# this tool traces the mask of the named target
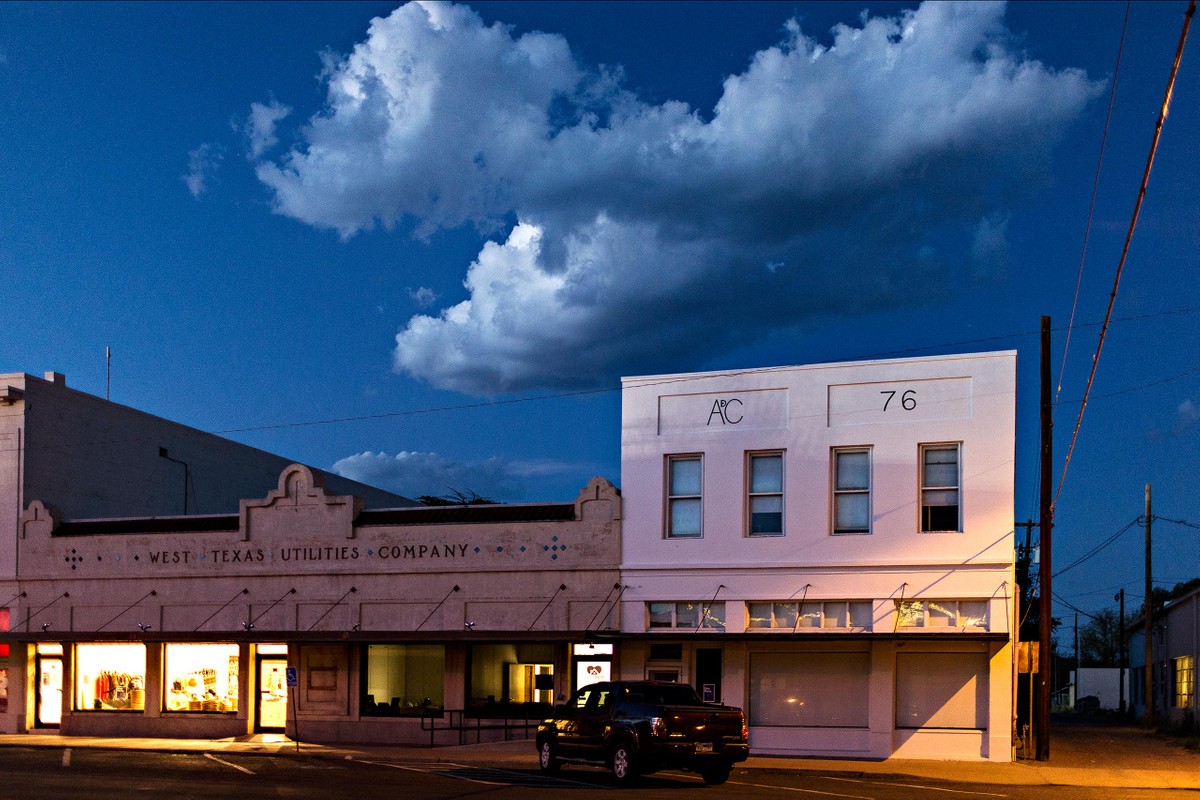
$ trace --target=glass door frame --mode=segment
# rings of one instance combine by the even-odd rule
[[[35,658],[35,679],[34,728],[52,728],[56,729],[61,727],[62,705],[64,694],[63,654],[48,654],[36,653]],[[42,711],[44,690],[42,681],[43,677],[43,665],[47,662],[57,662],[59,666],[58,672],[59,682],[58,690],[59,700],[59,720],[55,722],[46,722],[42,720]]]
[[[287,707],[291,688],[287,687],[285,678],[284,689],[285,693],[284,722],[283,726],[268,726],[263,724],[263,705],[264,697],[263,688],[264,664],[271,662],[277,662],[283,665],[285,676],[288,663],[288,655],[272,653],[268,654],[258,653],[255,657],[254,694],[255,712],[255,733],[281,733],[286,731]]]

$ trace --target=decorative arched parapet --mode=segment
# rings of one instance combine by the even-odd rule
[[[291,464],[281,472],[277,489],[271,490],[263,500],[241,500],[240,505],[240,527],[243,541],[273,533],[277,533],[286,538],[299,529],[307,535],[354,538],[354,520],[363,509],[364,499],[354,496],[336,496],[326,491],[320,474],[301,464]]]
[[[26,539],[31,534],[48,538],[61,522],[60,514],[53,506],[46,504],[41,501],[35,500],[30,503],[20,518],[20,539]]]
[[[620,490],[605,478],[597,476],[591,479],[581,491],[575,502],[575,516],[577,520],[589,519],[618,521],[622,518],[621,497]]]

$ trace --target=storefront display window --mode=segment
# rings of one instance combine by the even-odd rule
[[[146,649],[144,644],[78,644],[75,649],[75,711],[103,710],[140,711],[144,709],[145,693]]]
[[[850,652],[776,653],[756,653],[752,655],[750,665],[750,724],[756,726],[865,728],[868,724],[870,657],[866,651]]]
[[[236,712],[238,708],[238,685],[240,670],[238,645],[234,644],[166,644],[165,649],[164,711]]]
[[[366,691],[361,706],[363,716],[420,716],[430,713],[441,713],[444,703],[445,650],[442,645],[398,645],[381,644],[366,646]]]
[[[897,728],[929,728],[985,729],[987,724],[988,696],[988,659],[984,653],[902,653],[897,656],[895,722]]]
[[[469,711],[482,716],[508,716],[514,713],[514,709],[527,709],[530,705],[544,706],[547,711],[554,701],[554,649],[553,645],[536,643],[482,644],[471,646],[469,658],[470,668],[468,688]]]

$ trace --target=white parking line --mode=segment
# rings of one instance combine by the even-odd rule
[[[70,767],[71,763],[71,756],[72,752],[71,748],[65,748],[63,752],[62,761],[62,767],[66,768]]]
[[[388,762],[373,761],[362,759],[351,759],[361,763],[435,775],[484,785],[503,786],[513,786],[513,782],[490,781],[479,778],[474,778],[448,772],[449,769],[477,770],[500,775],[511,775],[520,779],[527,780],[531,777],[528,773],[524,773],[494,768],[487,768],[451,762],[437,762],[425,767],[414,767]],[[556,776],[538,775],[534,778],[547,784],[565,784],[590,788],[604,788],[604,787]]]
[[[951,789],[919,785],[889,782],[887,781],[878,781],[832,777],[828,777],[829,780],[833,780],[857,783],[869,783],[879,785],[904,787],[905,788],[915,788],[927,791],[942,792],[967,795],[1007,798],[1009,796],[1004,794]]]
[[[434,774],[437,770],[411,767],[393,763],[356,759],[360,763],[369,764],[373,765],[426,774]],[[480,784],[497,786],[506,785],[500,783],[473,779],[456,776],[449,776],[457,779]],[[446,766],[458,766],[446,763]]]
[[[758,788],[762,788],[780,791],[785,791],[819,795],[832,797],[851,798],[854,800],[875,800],[875,798],[865,796],[835,793],[816,790],[774,785],[768,785],[736,781],[727,781],[731,785],[737,785]]]
[[[256,774],[252,770],[237,764],[229,762],[215,756],[210,753],[204,753],[205,757],[223,765],[233,768],[247,774],[252,775]]]

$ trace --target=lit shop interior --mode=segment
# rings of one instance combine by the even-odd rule
[[[72,712],[145,712],[148,663],[159,662],[162,672],[161,712],[204,712],[216,714],[235,714],[239,709],[239,681],[242,664],[238,643],[170,643],[149,646],[161,649],[161,660],[150,659],[146,643],[81,643],[73,645],[73,663],[70,676],[63,668],[64,646],[58,643],[36,644],[36,726],[60,725],[64,692],[69,690]],[[283,644],[259,644],[255,649],[259,682],[257,689],[259,728],[282,729],[286,720],[287,698],[286,674],[287,646]]]

